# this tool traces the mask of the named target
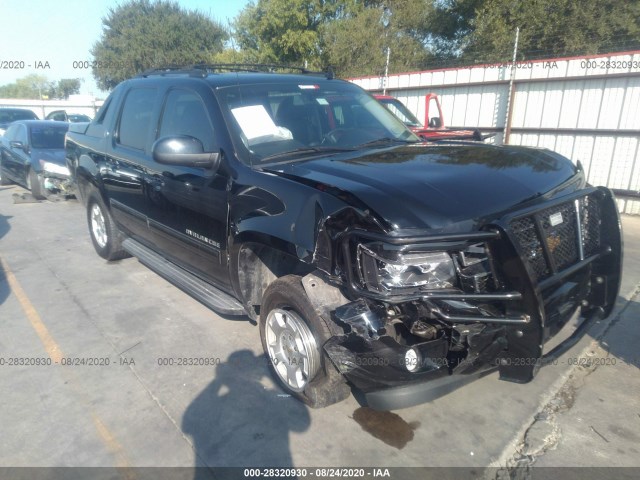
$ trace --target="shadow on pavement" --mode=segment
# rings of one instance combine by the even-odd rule
[[[640,342],[640,324],[637,322],[640,317],[640,303],[631,298],[617,313],[614,310],[614,316],[610,324],[604,334],[596,338],[601,348],[607,352],[608,356],[606,359],[595,358],[592,360],[607,366],[614,366],[620,363],[634,366],[640,369],[640,353],[638,349]]]
[[[216,366],[215,378],[190,404],[182,418],[182,431],[191,437],[196,453],[196,480],[212,478],[211,471],[201,467],[219,468],[224,467],[266,467],[293,468],[289,445],[289,432],[302,432],[308,429],[310,422],[308,408],[293,397],[283,394],[281,389],[266,387],[261,382],[262,378],[270,376],[265,355],[255,355],[251,350],[241,350],[231,354],[225,362]]]

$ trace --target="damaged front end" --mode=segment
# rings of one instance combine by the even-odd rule
[[[60,165],[49,161],[40,160],[41,171],[39,175],[43,189],[52,194],[58,194],[66,196],[75,195],[75,187],[70,175],[68,167],[64,165]]]
[[[337,369],[365,395],[370,406],[380,409],[400,408],[430,400],[498,368],[502,379],[522,383],[530,381],[544,361],[565,351],[588,327],[590,320],[610,313],[618,293],[621,274],[622,250],[620,226],[616,204],[610,191],[603,188],[590,188],[495,219],[474,232],[400,237],[351,227],[339,236],[339,257],[348,300],[331,311],[332,319],[343,328],[344,334],[332,337],[323,347]],[[574,315],[579,308],[586,319],[572,337],[545,356],[544,343],[558,332]]]
[[[46,189],[49,193],[62,195],[67,196],[75,195],[75,190],[73,182],[69,178],[65,178],[61,176],[45,174],[42,181],[44,189]]]

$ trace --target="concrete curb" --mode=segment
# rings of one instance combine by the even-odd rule
[[[543,454],[549,448],[553,448],[553,442],[546,448],[534,448],[526,442],[527,435],[538,422],[544,421],[548,428],[541,428],[539,432],[535,432],[538,439],[544,442],[555,439],[557,444],[557,429],[550,420],[547,411],[554,400],[578,372],[580,365],[574,365],[558,378],[549,388],[540,400],[539,407],[530,422],[524,424],[505,448],[498,458],[491,463],[486,470],[485,478],[497,479],[510,478],[521,478],[518,476],[514,477],[508,473],[511,468],[526,467],[531,466],[536,456]],[[634,298],[640,294],[640,281],[629,292],[622,296],[624,301],[619,300],[613,314],[607,319],[597,322],[587,333],[592,340],[583,337],[579,344],[586,343],[577,354],[577,357],[588,357],[590,351],[598,347],[599,342],[606,334],[620,319]],[[530,457],[529,461],[525,461],[522,466],[520,459]]]

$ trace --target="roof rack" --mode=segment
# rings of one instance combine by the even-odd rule
[[[326,71],[312,71],[302,67],[277,64],[230,63],[207,64],[203,63],[186,66],[181,66],[171,65],[164,67],[149,69],[136,76],[141,77],[146,77],[154,75],[159,75],[163,76],[177,74],[200,77],[204,77],[209,73],[232,72],[267,73],[273,73],[285,71],[295,71],[302,74],[324,76],[328,79],[332,79],[335,77],[333,69],[330,65]]]

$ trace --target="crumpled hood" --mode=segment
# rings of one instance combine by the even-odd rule
[[[554,189],[575,175],[577,168],[567,159],[551,151],[519,147],[501,147],[490,145],[473,145],[445,146],[420,144],[372,151],[344,154],[265,168],[272,172],[333,186],[349,192],[357,197],[396,229],[444,228],[455,223],[479,220],[510,209],[519,204]]]

